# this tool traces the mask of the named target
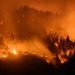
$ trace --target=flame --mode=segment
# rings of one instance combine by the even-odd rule
[[[41,58],[48,63],[51,63],[49,62],[54,61],[54,56],[53,58],[54,55],[45,47],[43,43],[38,40],[33,40],[30,42],[31,41],[18,42],[19,41],[15,42],[15,45],[14,42],[10,41],[9,43],[9,41],[5,41],[5,43],[8,48],[6,49],[5,47],[4,49],[0,51],[0,59],[14,59],[18,58],[22,55],[33,54],[31,55],[36,55],[36,56]]]
[[[12,50],[12,54],[17,55],[18,54],[15,48]]]
[[[65,57],[63,56],[65,55],[59,54],[58,56],[60,61],[62,64],[68,61],[69,60]]]
[[[68,59],[59,54],[58,56],[60,60],[60,61],[62,64],[68,61]]]
[[[57,56],[53,55],[50,55],[50,52],[49,54],[45,52],[46,53],[40,52],[42,53],[32,50],[33,51],[28,51],[28,48],[27,51],[25,47],[25,51],[19,50],[21,51],[17,50],[21,47],[19,45],[18,48],[13,47],[15,48],[12,47],[8,49],[10,50],[5,51],[7,50],[4,50],[0,51],[0,59],[4,59],[11,58],[11,60],[13,56],[14,54],[16,58],[16,55],[19,56],[19,54],[23,54],[24,55],[29,54],[27,53],[35,55],[45,60],[48,64],[52,62],[54,63],[55,65],[54,61],[55,62],[55,57]],[[64,63],[69,61],[69,59],[68,58],[73,56],[74,54],[74,50],[66,50],[65,53],[62,49],[58,54],[58,57],[61,63],[61,64],[65,64]],[[12,53],[12,57],[11,56]],[[21,45],[21,44],[20,43],[20,45]],[[22,45],[23,45],[23,44],[22,43]],[[52,59],[51,60],[51,58],[52,58]],[[52,61],[52,60],[53,60],[53,61]]]
[[[7,56],[8,55],[3,55],[3,58],[6,58]]]
[[[16,57],[20,57],[20,53],[21,55],[25,55],[30,54],[35,55],[45,60],[48,64],[51,63],[55,65],[56,63],[55,57],[56,58],[57,56],[61,64],[65,64],[64,63],[69,61],[69,58],[73,56],[75,52],[74,50],[67,50],[63,51],[65,50],[60,50],[57,54],[57,55],[54,53],[53,53],[48,49],[44,46],[45,45],[41,43],[43,42],[37,42],[40,40],[34,40],[36,41],[32,40],[30,43],[30,41],[18,42],[14,43],[16,44],[9,42],[6,43],[6,44],[8,48],[6,49],[4,49],[0,50],[0,59],[8,59],[6,58],[11,59],[13,59],[15,55],[15,59]],[[59,44],[57,43],[55,43],[55,45],[58,49],[59,48]]]
[[[61,63],[63,64],[64,63],[69,61],[69,57],[70,58],[74,55],[75,51],[73,50],[66,50],[65,53],[62,49],[61,51],[58,55],[59,58]]]
[[[67,56],[73,56],[74,54],[74,50],[67,50]]]

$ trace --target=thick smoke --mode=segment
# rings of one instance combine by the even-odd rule
[[[12,1],[8,0],[7,1],[5,0],[1,0],[0,3],[1,3],[0,5],[0,9],[4,16],[5,17],[6,17],[8,25],[6,26],[9,33],[10,32],[16,34],[16,32],[14,28],[15,25],[14,25],[12,21],[10,23],[11,17],[11,12],[15,9],[16,11],[17,7],[19,10],[20,6],[24,6],[26,5],[30,7],[31,8],[33,8],[39,11],[40,11],[40,10],[45,12],[47,11],[51,12],[51,16],[47,17],[46,18],[44,22],[37,27],[33,26],[33,28],[29,27],[28,28],[32,29],[31,31],[31,33],[29,34],[33,35],[32,32],[32,30],[35,32],[37,32],[34,30],[38,30],[41,32],[42,34],[42,32],[45,33],[45,30],[43,29],[46,29],[46,32],[52,31],[57,32],[64,34],[67,34],[71,36],[71,38],[74,38],[73,33],[74,31],[74,19],[73,21],[74,15],[75,1],[73,0],[31,0],[33,1],[29,0],[10,0]],[[42,31],[40,31],[40,30],[44,30]],[[72,30],[73,30],[73,31],[69,31]],[[37,33],[38,35],[38,32]]]
[[[74,21],[75,17],[74,12],[75,14],[74,8],[75,10],[75,5],[73,4],[75,4],[74,0],[73,1],[71,0],[10,0],[12,1],[8,0],[7,1],[5,0],[1,0],[0,10],[2,14],[2,16],[3,16],[6,23],[5,24],[3,27],[3,30],[7,31],[2,35],[6,35],[7,37],[6,39],[8,39],[8,36],[11,42],[12,40],[10,38],[16,39],[17,41],[16,45],[17,44],[18,48],[22,49],[21,52],[25,53],[22,50],[25,50],[31,53],[35,52],[38,56],[39,52],[41,54],[39,55],[44,54],[50,57],[51,60],[54,58],[50,56],[53,56],[52,53],[51,53],[43,42],[44,41],[46,36],[50,31],[55,33],[55,32],[62,35],[70,35],[71,38],[75,38],[74,33],[75,31],[74,26],[75,28],[75,23]],[[10,48],[11,43],[9,41],[5,40],[7,45],[9,44]],[[21,44],[22,39],[23,41]],[[7,32],[7,35],[6,34]],[[13,45],[14,47],[14,44]],[[25,46],[27,47],[24,47]]]

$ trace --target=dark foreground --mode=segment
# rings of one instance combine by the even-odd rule
[[[5,61],[0,61],[0,75],[54,75],[52,74],[58,75],[58,74],[62,75],[66,75],[70,74],[71,75],[75,75],[73,74],[75,71],[75,58],[72,58],[69,62],[62,65],[58,65],[58,67],[56,67],[50,64],[48,64],[43,60],[35,56],[31,55],[26,55],[28,56],[23,56],[20,60],[16,60],[12,61],[11,60],[7,61],[3,62]]]

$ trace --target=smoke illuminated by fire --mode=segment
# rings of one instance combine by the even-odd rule
[[[51,52],[50,53],[46,47],[43,47],[45,46],[41,43],[43,42],[38,42],[38,40],[34,41],[36,40],[33,40],[30,42],[31,41],[27,42],[29,41],[21,42],[16,42],[15,44],[13,43],[8,43],[10,42],[6,43],[7,45],[7,49],[4,49],[0,50],[0,59],[7,59],[5,58],[13,59],[13,56],[18,57],[21,55],[32,54],[44,59],[45,61],[49,61],[47,60],[52,61],[54,59],[53,54]]]
[[[74,9],[75,8],[71,9],[73,6],[69,6],[73,4],[70,4],[70,1],[66,2],[68,1],[61,0],[63,1],[55,0],[52,1],[48,0],[31,0],[33,1],[22,0],[22,2],[19,0],[16,1],[12,0],[12,2],[9,0],[7,2],[4,0],[6,3],[1,2],[5,5],[1,5],[1,7],[0,9],[2,13],[2,15],[1,13],[2,19],[0,19],[0,37],[1,35],[4,41],[3,42],[5,45],[2,44],[0,48],[0,58],[1,60],[6,59],[13,59],[15,57],[20,57],[20,55],[24,55],[31,54],[35,55],[41,58],[47,62],[48,63],[56,64],[57,62],[56,58],[58,57],[58,60],[59,58],[61,64],[62,64],[69,61],[69,60],[75,53],[75,51],[70,49],[65,51],[61,50],[57,53],[56,53],[57,51],[53,53],[46,45],[44,42],[46,35],[47,34],[51,31],[56,32],[64,36],[64,34],[67,35],[69,35],[73,41],[75,37],[74,32],[75,34],[75,28],[74,30],[75,24],[75,20],[74,22],[75,17],[75,13]],[[18,10],[17,16],[14,15],[16,14],[12,14],[13,9],[16,10],[14,9]],[[31,8],[26,7],[19,9],[20,6],[24,6],[22,5],[27,5]],[[14,20],[12,18],[13,15],[17,20],[18,24],[17,23],[15,24]],[[59,47],[58,43],[55,42],[54,44],[57,49]],[[25,14],[27,13],[27,15],[26,15],[20,13],[25,12]],[[49,10],[48,11],[50,12],[43,12],[45,11]],[[13,39],[15,40],[11,40],[11,36]],[[11,4],[9,6],[9,3],[13,3]],[[38,11],[41,10],[43,11]],[[14,8],[13,6],[14,4]],[[22,18],[22,22],[21,20]],[[70,7],[70,10],[69,8]],[[25,8],[25,11],[24,9]],[[41,16],[38,16],[39,15]],[[10,35],[11,34],[13,35]]]
[[[57,60],[55,58],[57,57],[55,53],[53,53],[45,47],[45,46],[40,40],[36,39],[34,41],[34,39],[31,41],[26,41],[22,42],[18,41],[14,42],[9,41],[11,42],[6,41],[7,46],[8,47],[1,50],[0,51],[0,60],[2,60],[6,59],[4,60],[9,59],[15,59],[16,57],[20,57],[22,55],[26,55],[30,54],[35,55],[38,57],[42,58],[44,60],[49,64],[50,63],[55,64],[53,65],[57,64]],[[73,56],[74,54],[74,50],[66,50],[65,53],[62,49],[60,52],[59,50],[58,57],[59,59],[61,64],[62,64],[69,61],[69,58]]]

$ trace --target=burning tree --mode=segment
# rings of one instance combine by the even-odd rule
[[[67,61],[69,60],[67,59],[69,59],[74,55],[75,49],[75,41],[71,41],[70,37],[68,35],[65,39],[63,36],[60,36],[56,33],[52,33],[50,32],[47,36],[45,41],[49,50],[53,52],[56,56],[56,58],[60,59],[60,62],[63,63]]]

